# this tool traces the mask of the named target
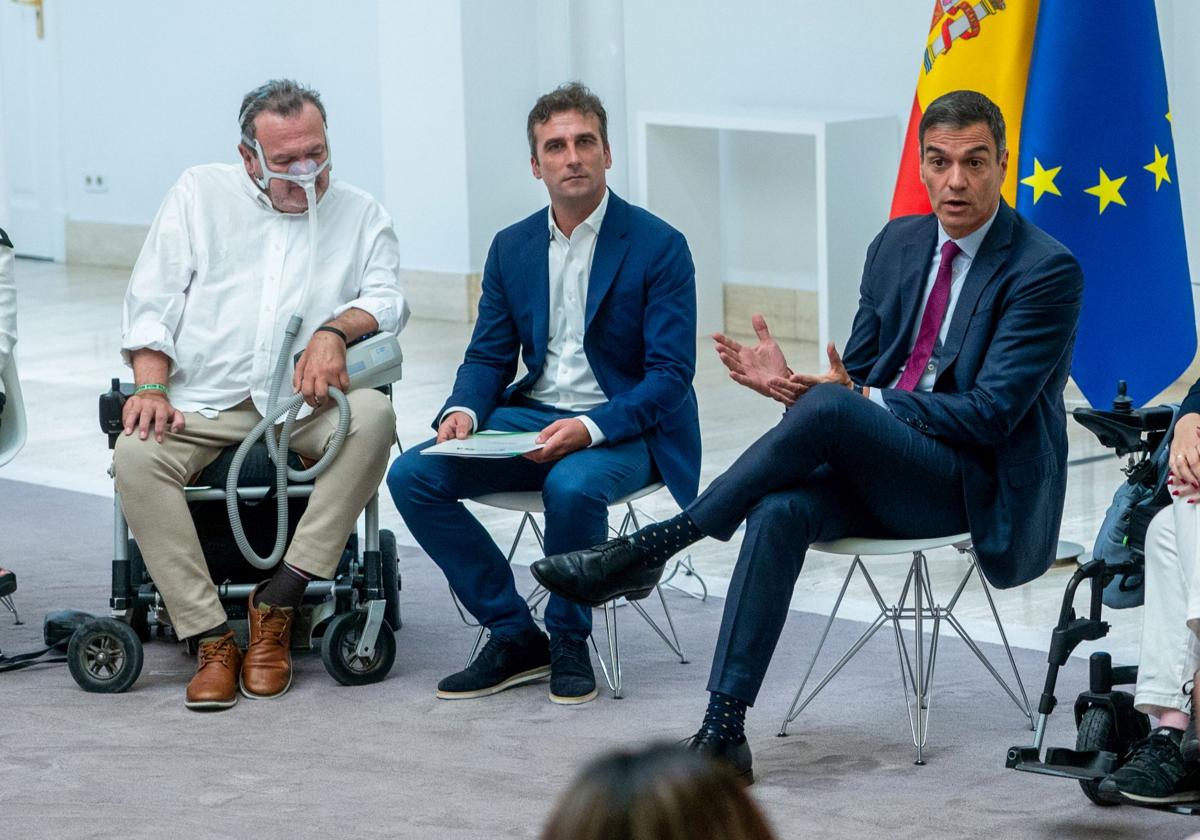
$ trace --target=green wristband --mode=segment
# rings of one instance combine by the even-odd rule
[[[147,391],[159,391],[165,396],[169,396],[169,390],[165,385],[154,383],[146,383],[136,387],[134,391],[134,395]]]

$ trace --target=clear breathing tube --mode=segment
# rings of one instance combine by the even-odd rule
[[[350,421],[350,412],[346,396],[339,388],[329,386],[329,394],[337,404],[339,416],[335,431],[322,457],[308,469],[296,470],[287,466],[288,445],[294,421],[304,404],[304,397],[298,393],[279,404],[279,393],[286,378],[293,346],[303,323],[302,315],[313,280],[319,233],[316,188],[317,177],[331,164],[329,156],[321,165],[310,159],[293,162],[285,174],[268,169],[260,143],[254,142],[263,175],[256,180],[262,189],[268,189],[270,180],[281,180],[297,184],[304,189],[307,202],[309,246],[306,274],[296,313],[289,320],[269,384],[266,410],[263,417],[236,450],[226,481],[226,504],[232,532],[239,549],[247,562],[259,569],[272,568],[283,558],[286,543],[288,519],[287,481],[312,481],[331,464],[347,434]],[[237,487],[241,469],[248,452],[260,437],[264,439],[271,459],[275,465],[274,489],[276,494],[277,529],[274,547],[266,558],[258,556],[246,537],[238,507]],[[284,418],[276,441],[273,427],[280,416]]]

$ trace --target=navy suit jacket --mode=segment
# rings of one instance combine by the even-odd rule
[[[932,392],[910,392],[886,388],[906,361],[938,235],[935,215],[903,217],[889,222],[868,249],[860,293],[860,304],[843,360],[853,381],[881,389],[885,404],[902,421],[954,447],[960,455],[966,512],[980,564],[989,581],[1000,587],[1016,586],[1040,576],[1054,560],[1066,486],[1066,418],[1062,395],[1069,374],[1084,281],[1077,261],[1066,248],[1003,203],[964,280],[945,342],[936,354],[939,368]]]
[[[585,311],[584,350],[593,373],[608,401],[585,412],[611,443],[644,436],[661,476],[678,504],[685,507],[697,495],[701,448],[697,404],[692,385],[695,368],[696,309],[694,268],[685,237],[663,221],[612,193],[598,234],[588,284]],[[477,322],[451,395],[437,417],[452,405],[473,409],[482,429],[495,407],[505,405],[533,386],[544,367],[549,333],[548,209],[543,209],[496,234],[485,265]],[[525,363],[525,375],[514,382],[519,359]]]

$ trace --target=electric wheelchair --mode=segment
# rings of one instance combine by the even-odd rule
[[[320,648],[323,664],[332,677],[343,685],[361,685],[382,681],[390,671],[396,656],[395,632],[401,628],[399,601],[400,583],[394,533],[379,528],[377,494],[365,506],[363,541],[351,532],[333,580],[310,580],[292,631],[292,649]],[[72,634],[66,659],[73,678],[86,692],[121,693],[134,685],[143,664],[143,643],[154,637],[173,636],[168,615],[125,520],[119,496],[114,489],[114,534],[110,617],[88,619]],[[184,490],[211,575],[230,620],[244,647],[248,599],[255,586],[274,572],[255,568],[244,560],[234,540],[225,507],[226,480],[236,447],[228,447]],[[247,537],[257,553],[268,553],[275,540],[274,466],[262,440],[257,441],[244,462],[238,481],[239,508]],[[134,386],[113,378],[111,388],[99,398],[99,422],[112,450],[122,430],[122,409]],[[290,541],[314,485],[302,483],[288,486],[288,537]],[[288,453],[290,467],[304,468],[296,453]],[[391,385],[379,389],[391,397]]]
[[[1140,605],[1145,559],[1145,533],[1155,514],[1172,502],[1165,484],[1170,435],[1178,406],[1162,405],[1134,410],[1121,381],[1111,411],[1077,408],[1072,416],[1097,437],[1103,446],[1128,459],[1123,469],[1127,477],[1108,512],[1091,560],[1081,565],[1067,584],[1057,625],[1052,631],[1048,657],[1049,665],[1039,704],[1033,745],[1010,747],[1005,764],[1010,769],[1077,780],[1085,796],[1098,806],[1116,805],[1099,796],[1099,782],[1123,764],[1133,746],[1150,733],[1149,716],[1135,709],[1133,693],[1117,688],[1137,683],[1137,665],[1114,666],[1110,654],[1098,650],[1089,657],[1089,688],[1078,695],[1073,708],[1077,731],[1075,749],[1049,747],[1042,753],[1048,717],[1058,704],[1055,691],[1058,673],[1079,643],[1105,638],[1111,625],[1101,617],[1104,605],[1116,609]],[[1149,804],[1129,800],[1123,804],[1200,815],[1200,804]],[[1088,586],[1088,610],[1080,616],[1074,608],[1075,593],[1086,582]]]

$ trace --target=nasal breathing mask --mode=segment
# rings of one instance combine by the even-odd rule
[[[296,184],[305,189],[306,194],[314,191],[317,178],[330,167],[332,157],[328,150],[325,160],[319,164],[310,158],[297,161],[290,164],[286,172],[271,169],[268,165],[260,142],[256,138],[252,144],[255,150],[262,174],[253,178],[260,189],[268,190],[270,180],[279,180]],[[315,200],[309,194],[309,207],[315,206]]]

